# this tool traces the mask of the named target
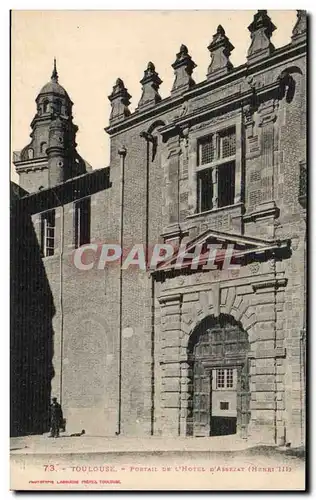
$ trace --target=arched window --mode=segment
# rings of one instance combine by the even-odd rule
[[[28,151],[28,159],[33,159],[34,157],[34,150],[31,148],[29,148]]]
[[[43,104],[43,113],[48,113],[50,108],[50,105],[48,101],[44,101]]]
[[[60,114],[61,112],[61,108],[62,104],[60,100],[56,100],[54,103],[54,108],[56,112],[56,113]]]
[[[45,154],[46,152],[47,144],[46,142],[42,142],[40,145],[40,152],[41,154]]]

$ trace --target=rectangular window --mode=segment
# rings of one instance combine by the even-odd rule
[[[218,208],[233,205],[235,196],[235,168],[236,146],[236,132],[235,127],[231,127],[207,136],[198,141],[197,189],[197,210],[199,213]]]
[[[225,370],[223,369],[218,369],[216,375],[216,386],[219,390],[219,388],[224,388],[225,386]]]
[[[90,198],[84,198],[76,202],[75,201],[74,214],[74,242],[75,248],[79,247],[90,242],[90,233],[91,207],[91,203]]]
[[[228,410],[229,408],[229,402],[225,402],[221,401],[220,404],[220,410]]]
[[[226,387],[229,388],[233,388],[233,369],[227,369],[226,372]]]
[[[202,212],[210,210],[213,208],[212,198],[213,194],[212,173],[211,169],[207,169],[201,171],[197,173],[198,203],[198,212]]]
[[[209,136],[205,137],[199,141],[199,148],[198,152],[199,160],[198,159],[199,165],[204,165],[213,162],[215,159],[216,149],[215,138],[214,134]]]
[[[218,168],[217,172],[218,180],[218,207],[222,207],[231,205],[234,203],[235,187],[235,162],[231,162],[229,163],[221,164]]]
[[[43,213],[41,216],[41,253],[43,257],[51,256],[54,255],[55,245],[55,210],[51,210],[51,211]]]
[[[235,129],[236,128],[232,127],[230,128],[225,130],[219,133],[220,141],[220,143],[219,148],[220,146],[219,156],[221,159],[225,159],[229,157],[234,156],[236,153],[236,138]]]

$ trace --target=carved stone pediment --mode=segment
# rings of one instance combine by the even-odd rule
[[[264,260],[280,253],[286,254],[290,249],[290,240],[275,240],[263,239],[232,233],[228,233],[209,229],[190,240],[185,238],[175,250],[172,256],[167,260],[161,263],[154,272],[165,272],[173,270],[190,269],[196,270],[201,268],[208,263],[210,263],[210,252],[216,252],[216,256],[214,259],[215,265],[222,264],[227,258],[227,253],[229,250],[230,259],[242,264],[255,260]],[[193,266],[192,267],[193,259],[198,259]],[[210,269],[206,266],[205,270]]]

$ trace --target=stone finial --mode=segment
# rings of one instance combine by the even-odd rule
[[[57,83],[58,81],[58,74],[57,69],[56,58],[54,58],[53,73],[52,71],[51,80],[52,81]]]
[[[188,48],[182,44],[178,53],[177,53],[175,62],[171,65],[174,70],[175,78],[171,92],[172,94],[184,91],[192,87],[195,83],[191,75],[196,65],[192,59],[188,52]]]
[[[223,27],[219,25],[216,32],[213,36],[213,41],[209,44],[208,49],[211,54],[211,62],[208,68],[207,79],[209,80],[225,74],[231,70],[233,66],[229,59],[231,53],[234,47],[231,43],[226,35]]]
[[[292,43],[299,43],[304,40],[305,40],[307,32],[307,18],[306,11],[304,10],[297,10],[297,20],[292,32]]]
[[[124,83],[119,77],[113,87],[112,93],[108,97],[109,101],[110,99],[112,110],[111,108],[110,122],[112,123],[123,119],[130,115],[130,111],[128,108],[130,101],[131,96],[130,95],[125,87]]]
[[[251,44],[248,50],[247,59],[249,63],[259,60],[268,56],[276,49],[270,40],[272,34],[276,27],[272,22],[270,18],[267,13],[267,10],[259,10],[254,16],[254,21],[247,27],[251,34]]]
[[[144,72],[144,76],[140,82],[142,85],[142,95],[140,100],[138,104],[138,109],[146,107],[154,106],[156,104],[161,101],[161,97],[158,91],[160,85],[162,81],[159,77],[158,73],[155,71],[155,67],[153,63],[149,62],[145,71]]]

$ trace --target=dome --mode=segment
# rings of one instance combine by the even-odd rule
[[[43,86],[38,96],[38,97],[42,95],[43,94],[53,94],[62,96],[67,98],[70,100],[69,96],[66,91],[58,82],[58,75],[56,67],[56,59],[54,59],[54,66],[51,78],[51,80]]]
[[[39,94],[39,95],[43,94],[52,93],[67,97],[69,98],[69,97],[65,89],[56,81],[51,80],[51,81],[44,85]]]

